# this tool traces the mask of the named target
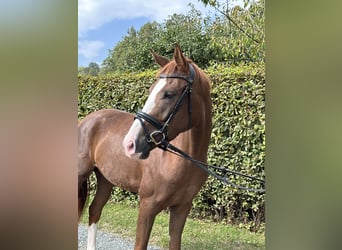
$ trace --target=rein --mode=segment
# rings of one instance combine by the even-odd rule
[[[234,183],[229,180],[229,176],[234,175],[242,176],[243,177],[255,181],[262,183],[264,186],[265,182],[265,181],[261,179],[245,174],[235,171],[220,167],[210,165],[194,159],[183,151],[174,146],[166,140],[163,140],[162,142],[158,144],[158,147],[164,150],[172,153],[178,156],[190,161],[196,165],[198,167],[210,175],[223,182],[224,184],[229,185],[242,190],[258,193],[265,193],[265,189],[263,188],[258,189],[245,187],[245,186],[238,185]],[[212,168],[217,170],[220,171],[223,176],[221,176],[208,168]]]
[[[214,166],[204,163],[194,159],[186,153],[171,144],[168,139],[167,133],[167,129],[171,121],[175,115],[179,110],[182,104],[186,94],[188,94],[189,99],[188,103],[189,103],[188,109],[189,113],[189,129],[191,126],[191,120],[192,106],[191,101],[192,85],[194,80],[195,74],[193,66],[189,63],[190,76],[183,75],[177,74],[160,74],[159,78],[176,78],[185,80],[188,84],[178,99],[173,109],[168,116],[164,123],[159,122],[158,120],[146,113],[142,111],[138,111],[134,119],[138,119],[140,122],[143,128],[146,140],[150,144],[152,143],[165,151],[167,151],[192,162],[198,167],[210,175],[211,175],[226,184],[242,190],[259,193],[265,193],[265,189],[263,188],[258,189],[245,187],[234,183],[229,180],[229,176],[238,176],[262,183],[264,186],[265,181],[252,176],[235,171],[231,170],[221,167]],[[144,120],[158,130],[154,130],[150,134],[144,123]],[[218,170],[224,176],[222,176],[211,170],[208,168],[212,168]]]

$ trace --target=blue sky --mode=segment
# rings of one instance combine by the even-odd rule
[[[102,62],[108,55],[108,51],[111,49],[126,35],[129,28],[133,27],[138,30],[146,23],[150,21],[164,22],[169,16],[175,13],[186,13],[190,10],[189,3],[193,4],[195,8],[203,13],[214,13],[214,8],[207,6],[197,0],[150,0],[146,1],[138,0],[78,0],[78,66],[88,66],[90,62],[97,62],[100,66]]]

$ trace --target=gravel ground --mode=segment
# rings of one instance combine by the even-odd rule
[[[100,250],[132,250],[134,247],[134,241],[130,241],[126,239],[124,239],[118,235],[106,232],[102,230],[98,229],[97,231],[96,240],[97,249]],[[86,250],[87,244],[87,226],[79,224],[78,227],[78,249],[81,250]],[[149,245],[148,250],[162,250],[159,248],[154,246],[150,246]]]

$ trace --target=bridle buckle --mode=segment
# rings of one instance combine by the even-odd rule
[[[149,136],[148,142],[151,142],[155,144],[156,145],[160,145],[166,138],[166,136],[164,132],[157,130],[152,132],[151,132]]]

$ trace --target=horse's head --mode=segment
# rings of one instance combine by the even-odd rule
[[[170,61],[162,56],[152,53],[154,59],[161,67],[158,79],[150,88],[150,94],[142,110],[136,114],[134,121],[123,141],[123,145],[127,156],[143,159],[147,158],[151,150],[159,145],[165,140],[169,141],[175,138],[178,134],[191,128],[194,124],[191,113],[202,112],[196,107],[192,108],[193,99],[197,104],[202,100],[197,100],[195,91],[192,91],[192,85],[196,83],[197,78],[194,64],[183,55],[179,46],[176,46],[173,56],[173,60]]]

